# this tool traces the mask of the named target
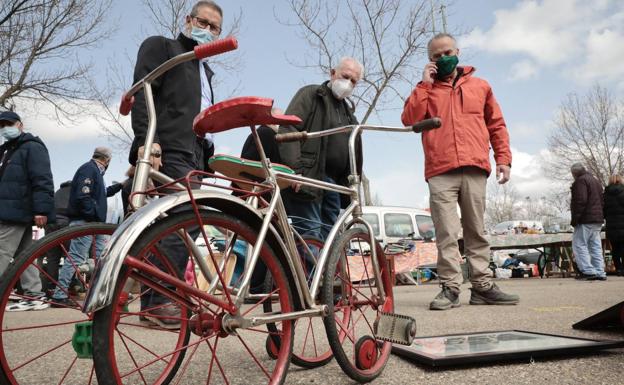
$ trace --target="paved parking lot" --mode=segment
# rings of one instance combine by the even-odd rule
[[[467,285],[461,296],[462,307],[442,312],[428,311],[428,303],[439,291],[437,284],[427,284],[420,286],[401,286],[396,288],[397,311],[417,318],[419,336],[449,334],[469,332],[516,329],[599,339],[624,339],[624,332],[589,332],[573,330],[570,326],[577,321],[624,300],[624,278],[611,277],[605,282],[580,282],[573,279],[512,279],[499,282],[501,288],[521,295],[521,303],[517,306],[468,306],[469,292]],[[617,349],[605,353],[567,358],[538,359],[531,363],[527,360],[497,364],[485,364],[443,369],[434,369],[413,363],[397,356],[392,356],[382,376],[375,380],[373,384],[467,384],[471,383],[488,384],[622,384],[624,380],[624,349]],[[333,360],[322,369],[302,370],[291,364],[286,384],[348,384],[352,383]],[[49,384],[44,376],[67,361],[67,355],[59,354],[53,359],[38,363],[35,368],[27,369],[28,379],[27,383],[32,385]],[[64,320],[68,313],[57,308],[43,311],[16,314],[16,321],[26,323],[33,317],[40,317],[51,322]],[[40,339],[58,340],[60,344],[65,336],[47,335],[40,330],[33,330],[30,338],[26,334],[20,349],[37,348]],[[236,351],[227,351],[224,358],[236,361],[241,353]],[[78,360],[83,373],[89,373],[89,361]],[[190,373],[182,383],[197,384],[197,377]],[[71,381],[76,384],[88,384],[87,375],[83,375],[84,379]]]

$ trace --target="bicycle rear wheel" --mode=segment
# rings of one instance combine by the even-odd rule
[[[95,255],[95,236],[109,236],[114,232],[116,225],[96,223],[68,227],[49,234],[29,247],[17,256],[0,280],[0,362],[2,369],[0,376],[0,383],[7,384],[90,384],[95,382],[92,360],[88,359],[80,359],[72,346],[72,341],[76,325],[86,324],[90,323],[90,316],[81,312],[82,293],[89,288],[89,276],[84,265],[79,265],[69,254],[69,245],[72,240],[85,237],[91,240],[91,256]],[[61,258],[77,277],[75,281],[79,290],[68,289],[63,291],[69,296],[69,304],[60,304],[48,298],[35,298],[27,293],[19,294],[14,291],[20,281],[20,277],[28,268],[37,270],[44,283],[43,291],[49,291],[58,285],[57,274],[53,273],[59,266],[50,266]],[[35,301],[41,305],[35,307],[46,311],[7,311],[7,306],[12,298]],[[59,307],[51,310],[50,305]]]
[[[183,233],[186,242],[180,242],[184,256],[190,255],[190,239],[199,231],[198,220],[193,212],[186,211],[173,214],[153,224],[134,244],[119,275],[112,304],[94,314],[94,360],[98,380],[101,385],[126,384],[210,383],[263,383],[279,384],[284,381],[290,359],[293,337],[292,321],[277,322],[277,335],[282,342],[277,352],[277,359],[271,361],[264,353],[264,338],[269,332],[260,326],[228,329],[229,321],[239,316],[250,317],[264,315],[261,304],[245,305],[233,313],[229,308],[235,301],[235,285],[217,289],[212,299],[208,300],[197,293],[208,289],[198,285],[197,277],[187,281],[180,275],[174,286],[164,283],[152,267],[171,274],[178,266],[186,266],[188,261],[178,261],[172,256],[181,254],[174,251],[169,240]],[[211,246],[219,240],[221,249],[233,253],[234,244],[244,242],[251,247],[256,244],[257,233],[240,220],[219,212],[202,210],[200,214],[201,226],[207,237],[200,236],[195,242],[210,265],[209,247],[215,257],[219,252]],[[274,290],[264,295],[262,301],[278,298],[280,308],[285,312],[293,311],[290,286],[280,261],[265,242],[261,249],[261,258],[276,283]],[[166,328],[144,321],[152,321],[156,310],[162,305],[174,310],[164,315],[160,313],[161,320],[179,320],[178,328]],[[142,290],[131,300],[126,300],[125,288],[130,277],[142,283]],[[130,256],[135,260],[144,262],[147,266],[136,264],[131,267],[128,263]],[[147,298],[153,299],[157,292],[161,305],[154,306]]]
[[[375,281],[372,264],[371,244],[369,234],[361,228],[352,228],[340,235],[332,244],[331,255],[323,278],[322,297],[329,309],[329,313],[324,319],[328,340],[338,364],[349,377],[358,382],[370,382],[381,374],[390,356],[392,343],[376,340],[373,323],[380,317],[380,312],[394,313],[394,309],[392,281],[384,253],[379,244],[376,243],[377,262],[379,266],[384,289],[385,300],[381,301],[381,295]],[[346,320],[341,314],[350,313]]]
[[[293,346],[292,363],[300,367],[308,369],[319,367],[325,365],[333,358],[333,354],[327,340],[326,335],[321,317],[304,317],[296,320],[295,325],[295,338]],[[303,239],[308,247],[301,246],[298,240],[297,246],[304,269],[308,283],[309,284],[317,266],[316,262],[324,245],[323,241],[315,237],[304,237]],[[266,345],[269,356],[274,356],[275,349],[280,340],[273,336],[267,336],[267,343]],[[265,312],[271,312],[276,310],[275,305],[273,301],[265,301],[264,306]],[[270,291],[273,285],[272,278],[268,275],[265,284],[265,291]],[[349,315],[349,312],[342,312],[341,315],[344,323]],[[269,331],[275,332],[275,326],[272,324],[267,324]]]

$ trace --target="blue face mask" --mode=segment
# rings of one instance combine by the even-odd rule
[[[211,42],[215,39],[215,36],[209,31],[207,29],[203,29],[193,26],[192,29],[191,34],[191,38],[196,41],[200,44],[203,44]]]
[[[0,128],[0,133],[3,138],[8,141],[17,138],[21,133],[20,129],[18,127],[14,126],[8,126],[10,127],[5,127],[1,129]]]

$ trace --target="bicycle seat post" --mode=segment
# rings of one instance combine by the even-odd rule
[[[268,158],[266,158],[266,154],[265,154],[263,146],[260,139],[255,125],[250,126],[250,127],[255,144],[258,150],[261,162],[267,171],[268,175],[268,177],[272,178],[272,176],[269,172],[270,166],[270,162]]]

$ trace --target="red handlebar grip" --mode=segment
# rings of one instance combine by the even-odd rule
[[[213,56],[230,51],[237,49],[238,43],[235,37],[231,36],[230,37],[212,42],[200,45],[195,46],[194,51],[197,59],[202,59],[208,57]]]
[[[412,126],[412,130],[416,133],[420,133],[424,131],[433,129],[438,128],[442,125],[442,121],[439,117],[435,117],[429,119],[423,120],[417,123]]]
[[[302,131],[300,132],[296,132],[281,134],[277,134],[275,137],[276,142],[281,143],[285,142],[304,141],[307,139],[307,135],[308,135],[307,131]]]
[[[121,99],[121,102],[119,110],[120,114],[126,116],[129,114],[133,106],[135,99],[133,95],[129,98],[124,94]]]

